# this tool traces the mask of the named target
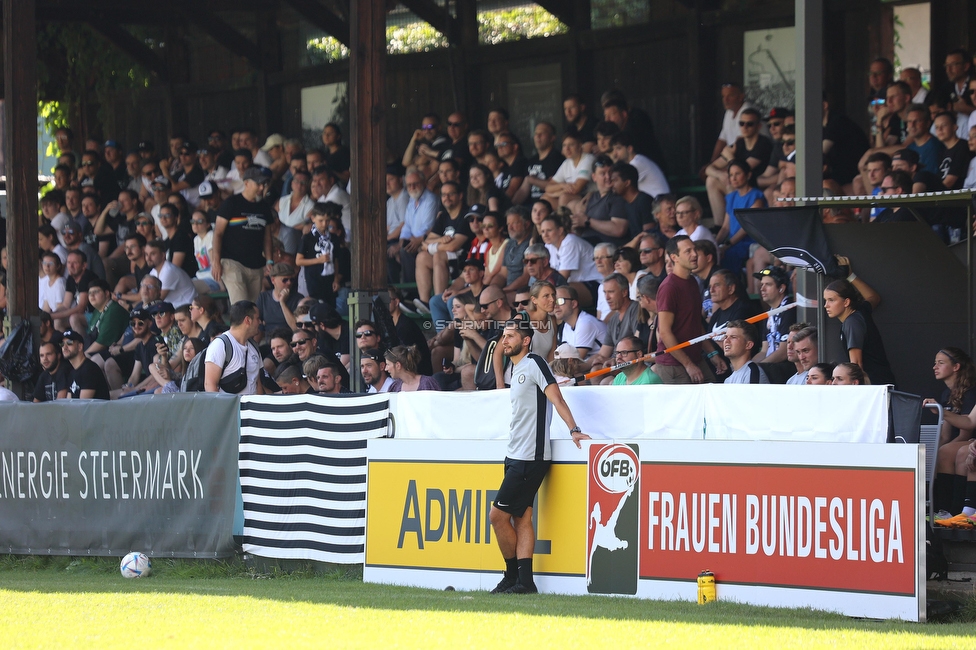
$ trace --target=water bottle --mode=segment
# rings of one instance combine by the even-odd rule
[[[697,580],[698,591],[697,598],[698,604],[704,604],[712,602],[716,600],[716,590],[714,574],[709,570],[706,569],[699,574]]]

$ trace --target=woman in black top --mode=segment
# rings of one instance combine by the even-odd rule
[[[880,333],[872,318],[872,310],[880,301],[880,297],[865,283],[852,273],[849,277],[858,286],[847,280],[838,280],[830,283],[824,291],[824,304],[828,317],[837,318],[841,323],[841,341],[849,356],[849,361],[858,365],[863,369],[872,385],[896,384],[895,379],[888,360]]]
[[[966,487],[966,479],[969,473],[966,463],[974,430],[970,427],[958,427],[947,421],[943,421],[936,463],[936,473],[933,495],[935,510],[957,514],[962,510]],[[963,350],[953,347],[946,347],[936,353],[933,368],[935,378],[944,382],[946,387],[938,401],[943,407],[945,413],[968,415],[976,405],[976,367],[970,357]]]

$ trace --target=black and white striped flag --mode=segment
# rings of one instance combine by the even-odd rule
[[[245,552],[269,558],[299,559],[348,564],[361,564],[364,560],[366,487],[366,440],[386,436],[389,413],[389,395],[379,395],[336,398],[303,396],[254,396],[241,398],[241,431],[239,465],[244,508],[243,548]]]

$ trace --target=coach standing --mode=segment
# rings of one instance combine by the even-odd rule
[[[550,426],[553,406],[568,426],[574,443],[580,449],[580,440],[589,439],[578,427],[545,359],[529,351],[533,332],[528,321],[508,321],[500,339],[503,353],[512,361],[511,401],[513,413],[510,438],[505,461],[505,475],[490,513],[490,520],[506,565],[504,577],[490,593],[529,594],[538,592],[533,579],[532,560],[535,543],[535,535],[532,523],[532,504],[551,463]]]

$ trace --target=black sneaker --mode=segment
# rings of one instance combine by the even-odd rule
[[[517,584],[517,580],[506,576],[502,578],[502,579],[495,588],[490,591],[491,594],[496,594],[505,593],[511,588]]]
[[[534,594],[538,593],[538,590],[534,583],[527,586],[519,582],[518,581],[503,593],[510,594]]]

